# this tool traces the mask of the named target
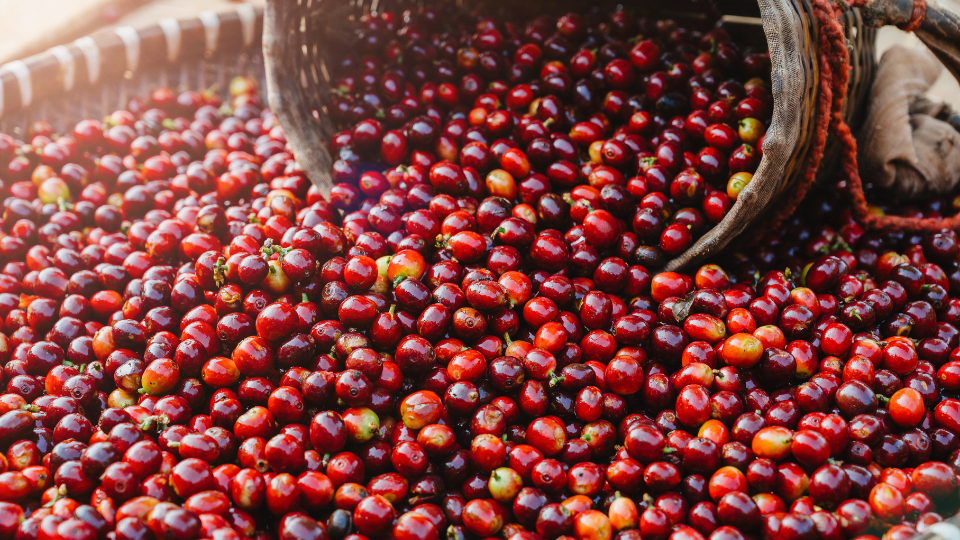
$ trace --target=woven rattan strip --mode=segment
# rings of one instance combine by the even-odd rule
[[[233,11],[205,14],[206,25],[202,19],[167,20],[140,28],[127,28],[105,31],[17,62],[12,66],[0,66],[0,130],[15,135],[22,133],[32,120],[44,119],[62,132],[84,118],[101,118],[118,108],[124,108],[130,97],[144,95],[159,86],[168,86],[177,90],[215,90],[226,96],[230,78],[241,75],[253,77],[264,85],[264,73],[261,43],[263,13],[251,5],[241,4]]]

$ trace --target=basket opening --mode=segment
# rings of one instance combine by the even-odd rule
[[[520,4],[491,0],[480,1],[458,0],[454,1],[356,0],[349,2],[318,2],[314,0],[300,0],[300,8],[297,12],[297,32],[302,40],[302,56],[297,60],[300,65],[301,85],[313,110],[325,109],[336,73],[335,66],[342,57],[355,55],[358,35],[354,31],[361,15],[387,12],[400,14],[405,10],[426,5],[448,5],[452,3],[465,12],[489,14],[497,19],[525,23],[543,16],[556,17],[569,12],[576,12],[588,17],[604,17],[612,10],[627,9],[639,16],[654,19],[672,19],[684,27],[706,32],[718,26],[723,27],[735,41],[748,49],[766,51],[769,43],[762,22],[760,4],[754,0],[674,0],[665,5],[660,2],[625,2],[613,0],[595,0],[585,9],[583,2],[576,0],[531,0]]]

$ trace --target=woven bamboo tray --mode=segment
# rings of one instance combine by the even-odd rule
[[[132,96],[144,96],[157,87],[167,86],[174,90],[215,90],[225,97],[231,78],[242,75],[253,77],[264,87],[264,70],[261,46],[263,22],[263,10],[248,4],[239,4],[235,9],[223,12],[205,12],[196,18],[179,20],[171,18],[141,28],[123,27],[103,31],[30,57],[0,66],[0,131],[19,137],[32,121],[45,120],[61,133],[71,129],[78,121],[89,118],[102,118],[115,110],[124,108]]]

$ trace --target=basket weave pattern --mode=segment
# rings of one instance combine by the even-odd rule
[[[206,12],[193,19],[164,19],[155,24],[139,28],[123,27],[98,33],[25,59],[0,66],[0,131],[20,136],[31,121],[41,119],[49,122],[60,132],[69,129],[78,121],[88,118],[101,118],[113,111],[124,107],[131,97],[145,95],[157,87],[167,86],[175,90],[205,90],[213,88],[225,95],[230,79],[241,75],[253,77],[263,84],[264,72],[261,48],[263,12],[249,4],[241,4],[234,10],[220,13]]]

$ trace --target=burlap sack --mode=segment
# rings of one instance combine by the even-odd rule
[[[951,192],[960,180],[960,134],[948,123],[940,119],[949,116],[949,106],[929,101],[924,96],[942,72],[942,67],[936,56],[926,49],[914,49],[898,45],[883,53],[870,94],[867,116],[859,137],[858,156],[862,176],[865,181],[890,191],[899,198],[910,199]]]

